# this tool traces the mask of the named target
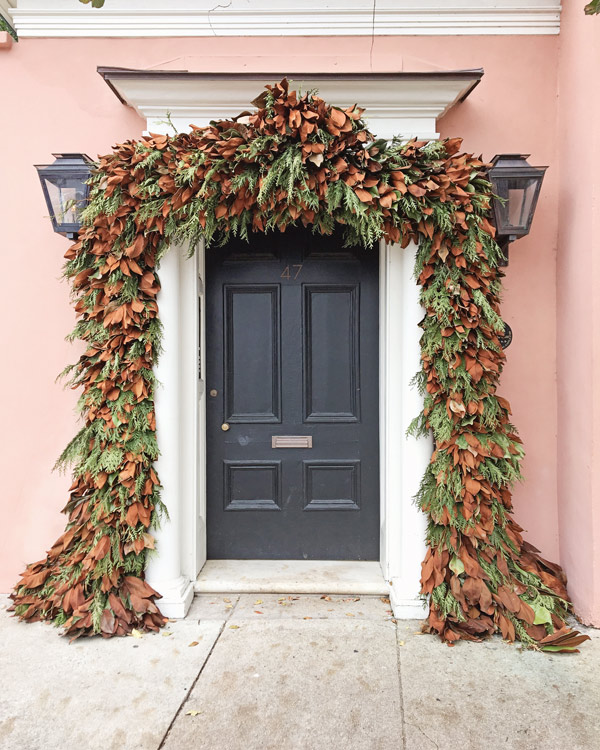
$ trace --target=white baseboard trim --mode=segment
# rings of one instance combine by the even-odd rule
[[[412,598],[403,598],[397,597],[394,593],[394,587],[390,586],[390,602],[394,617],[398,620],[409,620],[416,619],[421,620],[425,618],[427,614],[426,604],[418,597]]]
[[[182,576],[177,579],[170,581],[159,582],[147,581],[162,597],[156,603],[164,617],[181,619],[185,617],[191,605],[194,594],[194,587],[191,581]]]

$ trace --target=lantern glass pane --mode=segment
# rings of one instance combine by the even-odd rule
[[[526,230],[529,224],[532,205],[535,195],[537,182],[534,178],[526,181],[520,179],[512,179],[508,181],[508,221],[513,228],[522,230]]]
[[[58,228],[64,225],[73,225],[79,223],[79,215],[85,206],[87,188],[79,177],[62,177],[54,175],[45,179],[45,185],[52,208],[52,219]]]
[[[505,201],[501,204],[495,203],[496,216],[499,234],[506,235],[514,234],[521,235],[528,232],[532,217],[531,213],[538,187],[538,180],[533,177],[529,178],[517,177],[500,177],[495,180],[495,193]]]

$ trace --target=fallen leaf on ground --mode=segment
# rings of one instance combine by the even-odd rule
[[[265,614],[261,611],[257,610],[253,611],[257,614],[262,614],[260,615]]]
[[[166,631],[162,633],[163,638],[164,637],[168,637],[174,634],[173,633],[172,631]]]
[[[186,712],[186,715],[192,716],[196,716],[202,713],[201,711],[197,710],[191,710]]]
[[[239,629],[239,626],[235,625],[229,625],[230,629]]]
[[[131,634],[134,638],[138,638],[139,639],[143,638],[143,637],[142,633],[138,630],[136,629],[132,629]]]
[[[313,619],[313,618],[309,616],[306,616],[302,619],[306,620]]]
[[[198,645],[198,641],[194,641],[189,644],[188,643],[189,647],[193,647]]]
[[[259,599],[258,598],[255,602],[255,605],[259,605],[263,603],[263,600]]]
[[[380,597],[380,601],[385,604],[389,604],[390,602],[390,601],[389,597]]]
[[[405,642],[401,640],[397,642],[399,646],[404,646],[405,644]]]

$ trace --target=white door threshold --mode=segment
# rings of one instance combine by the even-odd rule
[[[194,585],[195,593],[265,593],[389,595],[389,586],[383,576],[380,563],[376,561],[316,561],[294,560],[207,560]]]

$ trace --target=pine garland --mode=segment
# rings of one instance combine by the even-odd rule
[[[426,314],[421,324],[422,370],[415,379],[424,396],[424,410],[410,428],[414,435],[432,431],[437,445],[416,500],[428,517],[427,554],[422,567],[422,592],[429,600],[428,628],[450,643],[461,638],[475,640],[499,630],[507,640],[520,639],[527,647],[572,651],[585,638],[565,626],[569,605],[563,572],[522,539],[511,513],[511,485],[519,477],[522,445],[510,420],[510,404],[495,393],[505,359],[497,336],[504,329],[499,310],[501,279],[493,227],[489,221],[491,189],[482,160],[459,153],[460,139],[426,143],[373,140],[363,121],[360,107],[332,108],[312,92],[300,97],[284,81],[268,88],[256,101],[257,111],[174,136],[156,135],[121,144],[98,162],[79,240],[68,250],[65,274],[71,283],[78,322],[71,337],[85,340],[88,349],[68,372],[71,386],[83,388],[79,404],[85,425],[61,455],[60,465],[73,465],[74,479],[67,505],[68,527],[43,560],[28,566],[13,594],[15,613],[24,620],[52,620],[70,635],[125,635],[134,628],[157,629],[165,622],[154,601],[159,597],[143,579],[146,559],[155,542],[148,529],[161,521],[160,484],[152,465],[157,456],[153,366],[160,351],[160,328],[156,298],[160,285],[156,268],[171,243],[223,243],[233,234],[247,239],[250,232],[282,231],[297,223],[325,235],[341,224],[348,242],[372,246],[379,240],[419,245],[415,269]]]

